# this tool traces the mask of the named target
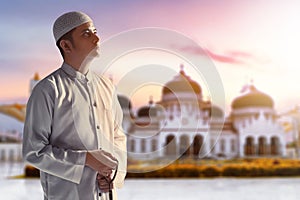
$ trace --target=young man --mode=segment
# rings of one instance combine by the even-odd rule
[[[109,180],[118,167],[116,178],[114,182],[114,187],[122,187],[126,172],[126,137],[121,128],[122,113],[113,84],[107,79],[89,71],[89,63],[98,55],[99,39],[91,18],[82,12],[68,12],[57,18],[52,29],[56,43],[62,55],[64,61],[61,67],[39,82],[33,90],[27,105],[26,118],[24,127],[23,146],[23,157],[27,162],[40,170],[40,178],[44,193],[44,199],[83,200],[99,199],[99,192],[108,192],[108,184],[105,179]],[[117,195],[113,191],[115,200]]]

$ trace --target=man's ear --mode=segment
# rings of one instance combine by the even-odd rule
[[[69,40],[61,40],[60,43],[61,48],[62,48],[65,53],[70,53],[71,52],[72,44]]]

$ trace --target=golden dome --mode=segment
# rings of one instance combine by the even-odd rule
[[[268,95],[256,89],[257,88],[253,85],[247,85],[245,90],[243,94],[240,96],[234,99],[231,105],[231,106],[233,109],[250,107],[266,107],[273,108],[274,104],[273,99]]]
[[[173,78],[174,79],[170,81],[163,87],[162,94],[165,95],[166,95],[170,93],[178,93],[183,92],[192,93],[197,95],[201,95],[202,91],[202,90],[199,84],[191,79],[190,77],[186,75],[183,69],[183,65],[180,66],[181,69],[178,75]]]

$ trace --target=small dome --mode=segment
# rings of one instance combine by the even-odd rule
[[[209,116],[215,118],[224,118],[224,111],[219,107],[215,105],[210,106],[212,107],[206,108],[209,112]]]
[[[118,96],[118,100],[122,109],[124,110],[129,109],[127,110],[131,110],[132,107],[131,102],[126,96],[122,95],[118,95],[117,98]]]
[[[138,117],[157,117],[160,111],[164,110],[163,109],[159,104],[154,104],[152,98],[149,102],[149,105],[141,107],[138,111],[137,113]]]
[[[184,92],[193,93],[197,95],[201,95],[202,90],[198,83],[194,81],[188,76],[185,73],[183,69],[183,65],[181,65],[181,69],[179,74],[176,76],[175,76],[173,80],[167,83],[164,87],[162,91],[163,96],[164,95],[172,93],[177,93]]]
[[[138,111],[137,115],[139,116],[137,117],[150,117],[150,116],[152,117],[157,116],[157,110],[154,108],[156,107],[145,106],[141,107]]]
[[[231,106],[234,110],[235,109],[250,107],[266,107],[273,108],[274,104],[273,99],[268,95],[256,89],[255,86],[251,85],[247,85],[245,89],[244,88],[244,93],[240,96],[234,99]]]

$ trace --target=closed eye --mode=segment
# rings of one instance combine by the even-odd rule
[[[91,32],[90,30],[85,30],[82,35],[85,37],[90,37],[92,33]]]
[[[83,31],[82,36],[86,37],[87,38],[92,36],[92,34],[97,34],[97,30],[95,29],[93,30],[87,29]]]

